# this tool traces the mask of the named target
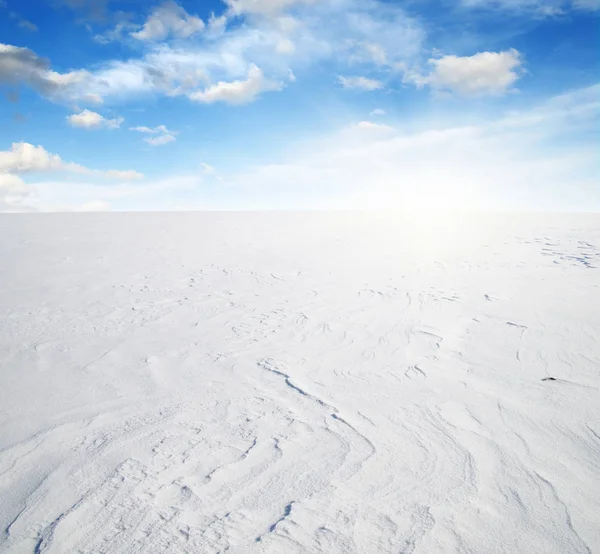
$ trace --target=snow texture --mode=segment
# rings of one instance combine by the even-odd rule
[[[241,213],[4,215],[0,225],[0,551],[14,553],[367,553],[580,554],[600,552],[600,216],[466,216],[423,220],[363,214]]]

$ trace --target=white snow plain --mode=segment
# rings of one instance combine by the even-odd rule
[[[380,553],[567,554],[600,552],[600,215],[493,215],[419,219],[388,215],[337,213],[6,214],[0,218],[0,551],[14,553]]]

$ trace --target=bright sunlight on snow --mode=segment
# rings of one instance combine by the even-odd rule
[[[597,552],[600,544],[600,215],[462,216],[425,225],[396,216],[341,213],[7,214],[0,219],[0,516],[2,552],[69,553],[486,553],[571,554]]]

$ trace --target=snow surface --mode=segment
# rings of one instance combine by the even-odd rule
[[[600,553],[600,216],[467,216],[423,219],[361,214],[239,213],[5,215],[0,218],[0,546],[1,552],[108,553],[209,552],[247,553]]]

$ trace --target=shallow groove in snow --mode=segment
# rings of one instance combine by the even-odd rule
[[[598,410],[600,383],[600,219],[596,216],[465,216],[455,220],[400,221],[397,217],[362,214],[78,214],[0,216],[0,499],[0,552],[125,554],[130,552],[327,553],[477,553],[600,554],[600,414]]]

